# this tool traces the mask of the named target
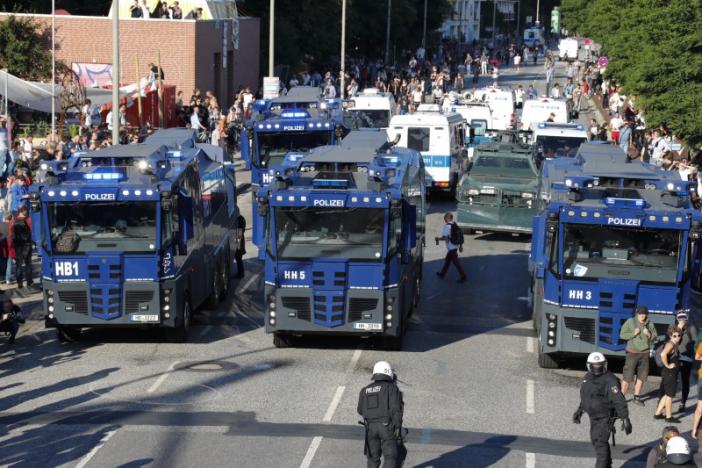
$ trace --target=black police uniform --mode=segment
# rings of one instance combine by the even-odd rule
[[[612,463],[609,440],[613,427],[613,418],[619,418],[625,421],[627,434],[631,432],[627,403],[621,392],[620,383],[617,377],[609,371],[601,375],[594,375],[588,371],[585,377],[580,390],[581,402],[574,416],[574,421],[579,423],[580,417],[583,411],[589,415],[590,421],[590,430],[591,442],[595,449],[597,458],[596,463],[596,468],[610,468]]]
[[[379,468],[382,453],[385,468],[396,468],[398,460],[398,443],[401,436],[404,403],[401,392],[395,383],[393,378],[383,374],[374,374],[372,382],[361,390],[357,410],[364,419],[366,426],[366,439],[364,453],[368,458],[367,463],[368,468]]]

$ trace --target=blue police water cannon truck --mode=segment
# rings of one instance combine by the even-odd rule
[[[541,211],[534,219],[530,260],[531,287],[530,292],[534,324],[538,334],[538,362],[543,367],[552,368],[557,366],[561,357],[570,354],[586,354],[596,350],[610,356],[624,356],[626,342],[620,339],[621,327],[638,306],[646,306],[650,312],[649,317],[661,337],[673,322],[675,310],[688,307],[693,280],[695,248],[702,235],[702,214],[691,205],[691,183],[681,180],[676,172],[668,172],[642,162],[629,161],[623,151],[614,145],[582,144],[575,158],[559,158],[545,162],[539,188]]]
[[[29,199],[34,241],[42,260],[43,303],[47,326],[56,327],[60,340],[78,340],[84,327],[161,327],[172,341],[186,341],[194,310],[202,306],[213,307],[227,294],[233,242],[231,234],[238,214],[234,168],[226,160],[222,148],[197,143],[193,130],[171,129],[158,131],[143,144],[113,146],[99,151],[79,152],[67,160],[46,163],[46,181],[30,187]]]
[[[418,302],[421,281],[425,230],[425,172],[421,155],[416,151],[394,146],[381,131],[359,131],[350,133],[339,146],[327,146],[316,149],[305,155],[287,158],[284,165],[275,173],[275,180],[258,191],[258,209],[267,227],[256,240],[261,250],[265,251],[265,326],[268,333],[274,334],[274,344],[279,347],[290,345],[294,336],[321,334],[337,334],[364,337],[382,337],[388,349],[401,349],[409,315]]]
[[[316,147],[334,144],[344,136],[341,99],[323,99],[320,88],[300,86],[290,89],[287,95],[269,100],[258,101],[254,104],[253,113],[242,130],[241,141],[241,157],[251,169],[252,194],[256,194],[256,189],[272,181],[271,171],[282,163],[288,152],[306,152]],[[253,202],[253,231],[255,236],[261,229],[261,219],[257,215],[255,196]],[[263,253],[259,251],[259,257],[263,259]]]

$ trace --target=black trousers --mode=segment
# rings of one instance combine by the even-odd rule
[[[596,468],[612,468],[612,461],[609,440],[611,434],[608,422],[608,418],[590,419],[590,431],[591,441],[596,453]]]
[[[394,437],[389,427],[380,422],[369,422],[367,428],[367,445],[368,449],[367,458],[367,468],[379,468],[381,463],[381,454],[384,461],[383,468],[396,468],[398,457],[398,442]]]
[[[680,363],[680,372],[682,387],[681,404],[685,406],[690,390],[690,382],[693,366],[693,362],[681,360]]]
[[[16,270],[15,275],[18,283],[18,287],[22,287],[24,281],[26,280],[28,285],[32,284],[31,258],[32,252],[31,243],[30,245],[15,246],[15,252]]]
[[[240,278],[244,276],[245,270],[244,272],[244,267],[243,256],[244,252],[237,250],[235,253],[235,259],[237,266],[237,273],[236,277]]]

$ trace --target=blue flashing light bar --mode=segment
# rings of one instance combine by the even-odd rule
[[[608,206],[624,208],[645,208],[645,203],[643,199],[630,199],[614,197],[605,197],[605,204]]]
[[[179,151],[176,150],[172,151],[168,151],[167,153],[167,157],[173,159],[178,159],[182,158],[183,154],[182,151]]]
[[[121,173],[107,172],[95,172],[83,174],[83,178],[86,180],[95,181],[111,181],[120,180],[125,176]]]
[[[309,114],[305,111],[285,111],[281,113],[281,118],[297,119],[308,118]]]
[[[343,179],[313,179],[313,186],[323,188],[344,188],[348,187],[348,181]]]

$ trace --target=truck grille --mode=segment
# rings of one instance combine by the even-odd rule
[[[346,286],[346,280],[347,276],[346,271],[342,271],[328,272],[325,275],[325,271],[313,271],[313,285],[323,287],[334,287],[338,288]]]
[[[350,298],[349,303],[348,322],[358,321],[362,319],[362,313],[366,311],[374,310],[377,306],[378,300],[377,298]]]
[[[343,293],[326,292],[324,293],[315,293],[314,300],[314,322],[319,325],[329,327],[336,327],[344,324],[344,297]]]
[[[88,297],[86,291],[58,291],[58,296],[60,301],[68,305],[73,306],[75,313],[88,314],[89,310],[88,303]]]
[[[573,331],[579,332],[580,336],[579,340],[593,344],[594,344],[596,335],[595,330],[595,319],[572,317],[565,317],[564,319],[565,327]]]
[[[509,208],[531,208],[531,199],[522,198],[521,194],[517,195],[513,194],[503,194],[501,200],[501,206]]]
[[[497,206],[497,196],[493,194],[481,194],[479,195],[473,195],[468,198],[469,204],[473,205],[488,206]]]
[[[298,319],[305,320],[309,321],[311,317],[311,310],[310,299],[306,297],[282,297],[281,299],[283,307],[290,309],[295,310]]]
[[[138,313],[140,304],[146,303],[150,303],[153,299],[154,295],[154,291],[127,291],[125,295],[125,311],[127,314]]]

